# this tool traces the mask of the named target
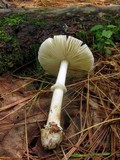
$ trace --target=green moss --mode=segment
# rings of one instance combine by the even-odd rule
[[[34,25],[42,27],[46,25],[47,23],[47,21],[43,19],[42,20],[36,19],[31,19],[31,21],[30,19],[28,23]]]
[[[23,14],[12,14],[8,16],[7,16],[2,19],[0,19],[0,42],[3,43],[10,41],[13,39],[13,35],[10,35],[8,32],[7,34],[7,29],[6,28],[10,26],[11,27],[12,26],[16,26],[24,22],[25,20],[25,18]]]
[[[19,41],[22,40],[18,38],[16,33],[13,31],[18,27],[23,24],[32,25],[42,26],[46,24],[45,23],[43,20],[39,21],[36,20],[38,19],[34,19],[32,22],[28,20],[25,14],[20,14],[16,13],[18,14],[11,14],[1,19],[0,20],[0,46],[1,44],[0,53],[0,74],[12,69],[12,70],[16,69],[16,67],[24,66],[27,62],[28,63],[34,59],[35,59],[38,51],[39,41],[37,44],[36,42],[30,43],[30,46],[26,46],[25,48],[21,48],[21,43],[23,43]],[[37,50],[36,48],[37,46]]]
[[[11,37],[11,41],[13,42],[6,42],[5,45],[5,49],[1,50],[3,49],[0,49],[0,74],[1,74],[9,69],[12,69],[14,66],[18,65],[18,66],[23,64],[23,55],[21,54],[21,50],[19,46],[19,43],[15,37]],[[10,47],[6,47],[10,45],[9,44],[13,46],[9,48]],[[7,40],[7,39],[8,38],[4,39]]]
[[[4,25],[12,26],[21,24],[22,23],[25,21],[25,17],[24,14],[20,14],[16,13],[18,14],[13,14],[9,16],[4,18]]]
[[[0,27],[0,41],[3,42],[7,42],[11,40],[13,38],[8,34],[7,34],[5,30],[3,29],[5,28]]]

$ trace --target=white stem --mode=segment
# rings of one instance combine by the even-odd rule
[[[61,63],[58,75],[56,82],[51,88],[53,91],[53,95],[50,108],[49,114],[48,118],[47,125],[52,122],[58,124],[56,125],[60,125],[60,121],[61,109],[63,97],[64,92],[66,92],[65,82],[66,78],[67,70],[68,66],[68,62],[64,60]]]
[[[59,143],[61,143],[63,135],[63,130],[61,126],[60,125],[61,109],[62,103],[64,92],[66,92],[66,89],[65,84],[67,71],[68,65],[68,61],[64,60],[63,60],[60,65],[60,67],[58,75],[56,82],[51,88],[53,92],[53,94],[50,108],[48,118],[47,123],[44,129],[41,129],[41,140],[42,144],[45,148],[52,149],[56,147]]]

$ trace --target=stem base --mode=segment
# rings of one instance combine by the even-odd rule
[[[54,123],[50,123],[49,126],[47,124],[44,129],[41,129],[41,138],[42,146],[47,149],[53,149],[57,147],[61,142],[63,138],[63,132],[61,127]]]

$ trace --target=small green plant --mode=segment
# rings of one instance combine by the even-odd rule
[[[110,55],[111,53],[110,47],[115,47],[114,36],[117,35],[118,31],[119,31],[117,27],[118,26],[112,25],[96,25],[92,27],[90,31],[92,32],[94,36],[94,40],[93,47],[94,48],[102,52],[106,52],[105,53]]]

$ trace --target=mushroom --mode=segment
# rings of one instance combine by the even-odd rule
[[[54,149],[57,145],[61,143],[63,136],[63,129],[60,124],[61,110],[62,103],[64,92],[65,94],[67,90],[65,86],[66,77],[66,73],[68,77],[79,77],[81,78],[85,76],[93,68],[94,60],[92,53],[86,44],[82,45],[83,42],[71,36],[61,35],[57,35],[53,37],[55,38],[49,38],[44,41],[41,45],[39,49],[38,55],[38,59],[41,65],[49,74],[57,76],[58,74],[56,82],[51,88],[53,92],[53,94],[50,108],[47,123],[44,129],[41,129],[41,142],[44,148],[50,149]]]

